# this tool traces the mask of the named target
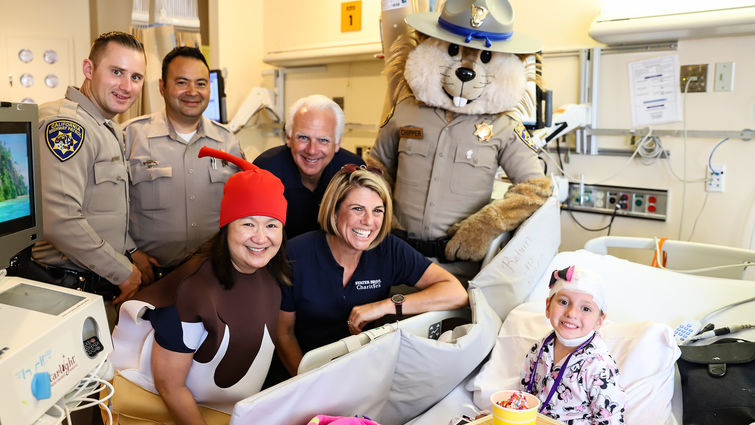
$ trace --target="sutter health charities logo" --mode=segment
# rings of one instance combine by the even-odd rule
[[[355,281],[355,286],[357,290],[361,290],[376,289],[381,287],[381,279],[372,279],[374,280],[369,280]]]
[[[57,382],[66,377],[78,366],[77,362],[74,356],[69,357],[63,356],[63,360],[58,366],[56,370],[52,373],[50,377],[51,385],[55,385]]]

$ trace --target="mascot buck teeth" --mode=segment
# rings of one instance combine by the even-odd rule
[[[544,174],[526,129],[515,117],[515,111],[535,102],[525,98],[528,75],[524,58],[541,50],[541,43],[535,39],[513,31],[513,11],[507,0],[448,0],[438,13],[418,13],[407,16],[406,23],[414,30],[400,37],[393,43],[386,68],[395,108],[383,124],[368,159],[369,164],[383,169],[394,189],[394,206],[398,222],[406,232],[404,239],[427,256],[438,258],[440,262],[478,261],[483,258],[492,240],[500,233],[515,228],[545,202],[551,192],[551,182]],[[503,198],[490,202],[497,166],[502,167],[513,183]],[[460,266],[448,268],[455,274],[472,277],[480,265]]]

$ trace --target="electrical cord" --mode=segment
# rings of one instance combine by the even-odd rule
[[[708,322],[714,316],[724,311],[739,305],[754,301],[755,301],[755,296],[747,299],[741,300],[737,302],[723,306],[708,313],[701,319],[701,322]]]
[[[608,229],[608,234],[610,237],[611,227],[613,222],[616,216],[617,210],[618,212],[619,207],[618,203],[617,203],[612,214],[610,218],[609,224],[603,227],[599,228],[589,228],[585,226],[577,220],[573,213],[572,209],[567,210],[570,216],[578,226],[587,231],[595,232],[602,231]]]
[[[683,171],[682,190],[681,209],[679,217],[679,226],[677,239],[681,240],[685,212],[687,176],[687,95],[689,84],[693,81],[690,77],[686,82],[683,97]],[[698,78],[694,77],[695,81]]]
[[[691,241],[696,229],[696,227],[705,207],[708,199],[709,192],[705,190],[705,193],[703,201],[699,211],[693,224],[692,229],[687,240]]]
[[[690,241],[695,233],[696,227],[706,205],[708,198],[709,193],[706,189],[704,199],[697,216],[693,224],[692,229],[687,240]],[[714,148],[712,149],[708,159],[708,166],[711,172],[715,175],[719,175],[720,173],[714,170],[712,166],[712,158],[714,153],[718,147],[729,139],[728,137],[722,140],[716,144]],[[704,179],[702,180],[706,181],[709,179]]]
[[[611,180],[620,174],[630,165],[632,161],[638,154],[640,150],[645,144],[652,136],[653,129],[651,127],[647,134],[638,142],[637,146],[630,157],[628,159],[616,172],[608,177],[598,180],[597,183],[602,183]]]
[[[624,171],[631,163],[634,158],[639,154],[642,149],[646,149],[649,155],[654,155],[655,148],[647,148],[646,144],[652,137],[652,127],[645,136],[644,135],[631,155],[625,163],[613,174],[604,178],[599,179],[594,183],[601,183],[613,179]],[[565,171],[561,160],[560,145],[556,143],[558,158],[558,162],[546,151],[542,149],[541,153],[551,160],[562,174],[569,179],[573,181],[580,181],[580,178],[570,175]],[[656,155],[660,155],[662,152],[662,145],[661,148]]]
[[[563,175],[567,175],[566,174],[564,170],[564,166],[562,160],[560,145],[560,142],[562,138],[560,138],[556,140],[556,147],[558,158],[558,165],[557,165],[559,169],[562,173]]]
[[[659,138],[655,136],[649,137],[649,136],[642,139],[638,144],[637,152],[640,157],[640,162],[644,165],[651,165],[664,155],[664,152]]]
[[[711,151],[708,161],[708,166],[711,172],[715,175],[719,175],[721,173],[714,170],[711,163],[713,155],[716,150],[720,145],[729,140],[728,136],[716,144],[714,148]]]
[[[737,332],[748,329],[755,328],[755,325],[751,324],[744,324],[740,325],[733,325],[706,331],[698,334],[691,338],[689,342],[699,341],[697,340],[705,339]]]
[[[681,182],[693,183],[698,182],[704,182],[708,180],[706,177],[690,180],[686,180],[682,177],[678,176],[671,165],[670,158],[669,156],[664,155],[665,160],[666,159],[665,163],[668,170],[674,178]],[[657,142],[661,148],[661,149],[665,151],[661,140],[659,139]]]
[[[108,400],[110,400],[114,394],[114,388],[112,384],[98,376],[101,370],[108,360],[105,359],[91,372],[84,377],[75,388],[63,397],[63,410],[65,414],[61,421],[65,418],[68,422],[68,424],[72,424],[70,414],[72,412],[82,410],[99,405],[107,412],[108,420],[108,425],[113,425],[113,420],[112,413],[107,405]],[[99,393],[107,388],[109,394],[99,399]]]

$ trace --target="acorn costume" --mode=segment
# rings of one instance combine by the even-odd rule
[[[207,423],[227,423],[231,412],[235,403],[261,389],[274,353],[277,321],[281,299],[280,283],[265,265],[248,274],[232,270],[233,286],[227,287],[221,283],[212,266],[210,257],[202,253],[193,257],[158,282],[145,288],[121,306],[118,324],[113,333],[114,350],[109,359],[117,373],[114,383],[116,390],[112,400],[113,412],[120,415],[120,424],[131,423],[134,419],[173,423],[155,386],[151,359],[154,344],[175,353],[192,353],[192,362],[185,381]],[[283,195],[284,187],[280,180],[271,173],[225,152],[203,147],[198,157],[210,156],[234,163],[243,170],[231,176],[225,184],[218,223],[221,228],[238,219],[251,216],[273,217],[285,224],[287,203]]]

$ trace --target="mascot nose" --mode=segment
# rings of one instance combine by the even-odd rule
[[[476,74],[475,71],[469,68],[463,67],[459,67],[455,72],[456,76],[463,82],[467,82],[475,78]]]

